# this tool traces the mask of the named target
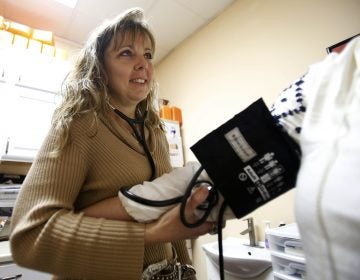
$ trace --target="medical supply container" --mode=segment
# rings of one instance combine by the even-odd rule
[[[273,270],[274,280],[297,280],[306,278],[306,262],[305,257],[302,246],[300,235],[296,223],[267,230],[267,232],[271,256]]]

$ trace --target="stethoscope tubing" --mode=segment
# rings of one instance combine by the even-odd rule
[[[213,207],[218,203],[219,197],[218,193],[212,183],[212,182],[205,180],[197,180],[204,168],[201,166],[196,172],[190,182],[184,195],[161,201],[146,199],[136,195],[131,192],[128,187],[119,189],[122,194],[129,199],[147,206],[160,207],[168,206],[180,203],[180,218],[185,227],[194,228],[204,223],[210,214]],[[193,188],[202,184],[206,184],[211,186],[208,198],[204,204],[199,206],[198,209],[204,210],[204,214],[200,219],[193,223],[190,223],[186,218],[185,211],[188,198],[191,196]],[[156,165],[146,142],[145,133],[145,121],[147,114],[146,110],[142,120],[138,120],[130,118],[117,109],[110,105],[116,114],[125,120],[131,127],[138,141],[142,145],[151,167],[151,176],[150,181],[154,180],[156,175]],[[225,209],[228,205],[224,201],[221,206],[218,216],[217,229],[218,235],[220,279],[224,280],[224,266],[222,242],[222,222]],[[135,125],[141,125],[141,136],[139,133]]]
[[[148,146],[146,142],[145,133],[145,120],[147,115],[147,111],[144,112],[144,115],[142,120],[138,120],[130,118],[117,109],[113,107],[114,112],[128,123],[132,129],[134,133],[136,138],[142,146],[151,167],[151,174],[150,181],[154,180],[156,175],[156,169],[155,164]],[[137,125],[137,124],[141,126],[141,135],[137,130],[135,125]]]
[[[143,119],[139,120],[134,119],[130,118],[117,109],[112,107],[115,113],[129,124],[132,129],[134,133],[136,138],[142,146],[149,162],[151,167],[151,174],[150,181],[154,180],[156,175],[156,168],[155,163],[150,151],[146,142],[145,133],[145,120],[147,115],[147,111],[144,112]],[[179,203],[182,201],[182,195],[171,199],[159,201],[146,199],[136,195],[131,192],[129,187],[120,188],[120,192],[126,197],[131,200],[147,206],[158,207],[162,207],[171,205]],[[141,125],[141,136],[135,126],[136,125]]]
[[[158,207],[162,207],[169,206],[180,203],[180,218],[184,225],[191,228],[199,226],[206,220],[210,213],[213,206],[217,204],[218,200],[218,195],[212,183],[206,180],[197,180],[204,168],[200,167],[195,173],[188,186],[184,195],[165,200],[151,200],[136,195],[130,191],[130,187],[124,187],[119,190],[126,197],[131,200],[147,206]],[[204,215],[199,220],[194,223],[188,222],[185,215],[185,209],[188,198],[191,196],[193,188],[201,184],[206,184],[211,186],[209,196],[206,203],[205,203],[197,208],[204,211]],[[156,175],[156,168],[154,160],[146,142],[145,133],[145,120],[147,115],[147,111],[145,111],[142,119],[138,120],[130,118],[117,109],[111,106],[114,112],[128,123],[134,132],[136,138],[142,146],[151,167],[151,176],[150,181],[154,180]],[[140,132],[136,129],[136,125],[140,125],[141,129]]]

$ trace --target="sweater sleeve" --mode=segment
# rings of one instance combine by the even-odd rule
[[[15,262],[22,266],[47,272],[63,277],[94,279],[139,279],[143,268],[144,246],[144,224],[116,221],[86,217],[81,213],[75,213],[73,205],[86,179],[87,165],[86,160],[82,154],[81,149],[74,144],[69,144],[59,158],[53,158],[50,153],[55,139],[49,134],[43,145],[24,182],[16,203],[12,219],[12,230],[10,240],[12,254]]]

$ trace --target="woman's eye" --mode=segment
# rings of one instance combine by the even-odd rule
[[[150,53],[145,53],[144,56],[145,58],[150,60],[153,59],[153,54],[149,52]]]
[[[133,53],[129,50],[125,50],[120,52],[120,56],[131,56],[132,54]]]

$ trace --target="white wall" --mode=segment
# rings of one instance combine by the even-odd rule
[[[156,67],[157,76],[160,86],[160,96],[169,100],[172,104],[182,108],[183,118],[182,136],[184,140],[186,160],[196,159],[188,148],[198,140],[260,97],[269,105],[288,84],[307,71],[307,66],[321,60],[326,56],[326,47],[356,34],[360,32],[360,0],[237,0],[233,5],[212,22],[183,43]],[[291,191],[251,213],[258,231],[258,238],[263,240],[263,220],[271,220],[273,227],[283,220],[288,223],[294,222],[293,205],[295,191]],[[194,263],[197,268],[199,280],[207,280],[204,256],[200,246],[216,238],[205,235],[194,242]],[[226,225],[224,236],[239,236],[239,232],[245,228],[246,222],[235,219]]]

